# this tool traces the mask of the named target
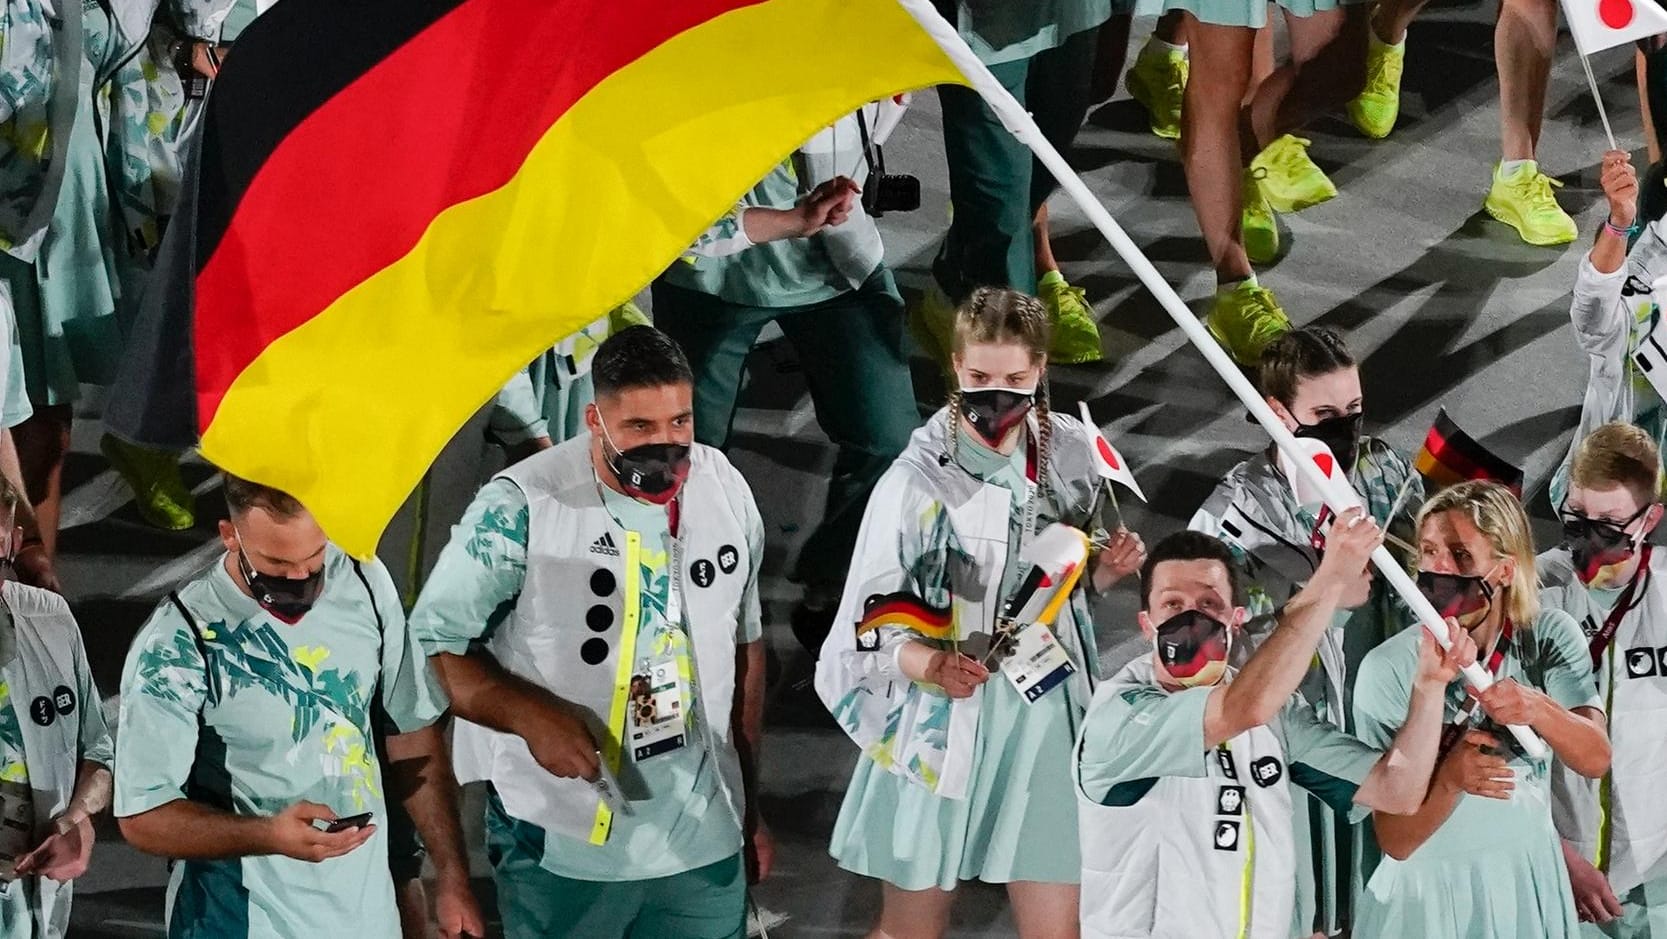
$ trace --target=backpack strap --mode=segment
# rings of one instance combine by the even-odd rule
[[[373,686],[370,704],[370,712],[373,731],[379,738],[389,732],[393,722],[388,718],[381,696],[382,686],[382,656],[385,646],[385,624],[373,589],[360,561],[356,559],[350,559],[355,573],[367,592],[378,629],[377,668],[377,678]],[[377,749],[380,753],[383,748],[379,739]]]
[[[170,591],[169,600],[182,616],[190,629],[193,642],[204,664],[206,697],[210,703],[217,703],[216,683],[209,669],[210,662],[208,650],[200,627],[196,619],[184,604],[177,591]],[[199,726],[204,722],[199,709]]]

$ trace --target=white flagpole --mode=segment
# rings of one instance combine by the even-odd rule
[[[1591,91],[1611,150],[1619,149],[1616,143],[1594,74],[1589,63],[1589,58],[1584,54],[1577,53],[1582,65]]]
[[[1349,504],[1336,496],[1333,484],[1306,455],[1260,395],[1052,144],[1047,141],[1030,115],[977,58],[968,45],[927,0],[898,0],[901,6],[923,27],[989,106],[1007,130],[1028,147],[1047,168],[1194,345],[1298,469],[1333,504]],[[1380,573],[1444,648],[1450,643],[1445,622],[1394,557],[1381,545],[1371,556]],[[1543,741],[1528,727],[1510,724],[1509,729],[1529,755],[1541,760],[1549,753]],[[1468,684],[1479,692],[1493,685],[1493,678],[1480,664],[1472,664],[1462,672]]]

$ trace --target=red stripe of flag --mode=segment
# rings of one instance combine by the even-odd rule
[[[282,141],[251,182],[215,251],[196,278],[196,339],[199,430],[210,425],[224,391],[270,342],[308,321],[349,290],[410,251],[436,215],[448,207],[494,190],[509,180],[544,133],[596,84],[673,37],[716,17],[765,0],[628,0],[584,6],[598,14],[580,23],[563,14],[569,5],[551,0],[467,0],[332,97]],[[431,140],[470,140],[468,150],[431,149]]]

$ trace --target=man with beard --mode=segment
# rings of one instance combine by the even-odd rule
[[[771,861],[770,837],[758,820],[752,770],[762,722],[763,660],[758,574],[763,551],[763,526],[747,483],[719,451],[694,443],[693,384],[689,363],[673,341],[651,326],[632,326],[603,341],[592,363],[595,399],[584,411],[588,433],[519,462],[483,487],[456,528],[411,617],[450,694],[460,721],[456,749],[460,779],[489,781],[486,827],[505,935],[514,939],[559,935],[596,937],[657,936],[714,939],[745,936],[747,860],[764,876]]]

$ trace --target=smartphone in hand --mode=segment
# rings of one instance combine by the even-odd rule
[[[333,821],[318,820],[314,823],[326,833],[335,833],[351,829],[363,828],[373,820],[373,813],[367,812],[359,814],[340,818]]]

